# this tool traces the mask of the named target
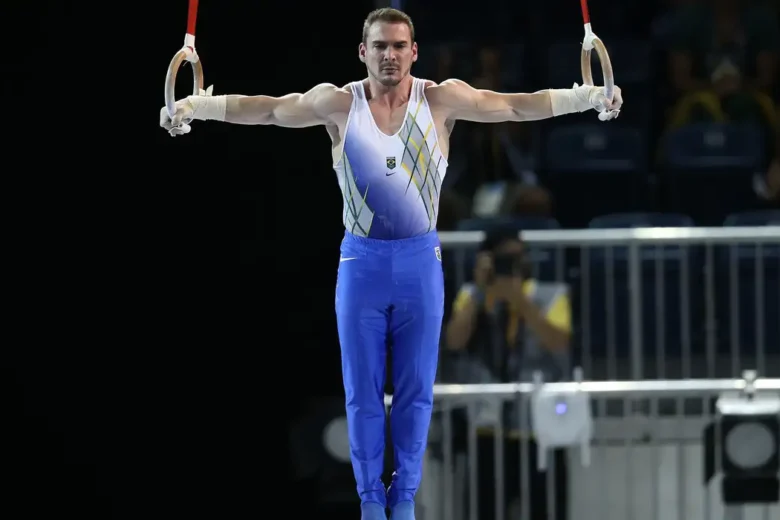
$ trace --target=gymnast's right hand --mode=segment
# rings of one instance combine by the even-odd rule
[[[189,124],[193,120],[194,108],[192,102],[185,98],[176,102],[176,112],[171,118],[166,107],[162,108],[160,114],[160,126],[167,130],[171,136],[176,136],[186,134],[192,130]]]

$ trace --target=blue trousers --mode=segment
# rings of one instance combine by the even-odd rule
[[[363,503],[374,502],[391,507],[400,501],[413,500],[422,479],[422,466],[431,416],[444,304],[444,283],[438,237],[434,231],[422,236],[398,240],[380,240],[358,237],[347,233],[342,243],[336,294],[336,310],[341,352],[351,458],[358,492]],[[384,398],[388,344],[391,350],[394,395],[390,414],[395,470],[390,488],[386,490],[382,480],[386,425]]]

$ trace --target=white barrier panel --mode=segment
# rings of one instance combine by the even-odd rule
[[[593,229],[526,231],[522,233],[537,278],[567,282],[571,290],[575,329],[573,352],[589,380],[707,378],[736,377],[748,366],[769,377],[780,377],[780,281],[780,226],[761,227]],[[451,292],[470,277],[473,254],[484,236],[484,232],[440,232],[446,268],[452,276]]]
[[[435,411],[426,459],[424,481],[417,497],[417,520],[718,520],[722,519],[767,520],[780,518],[779,505],[750,505],[726,510],[722,503],[719,477],[704,480],[705,455],[703,434],[715,418],[713,402],[721,393],[744,391],[748,383],[742,379],[715,380],[623,381],[546,384],[546,388],[563,392],[578,390],[589,394],[594,404],[595,434],[591,447],[592,457],[590,465],[584,468],[577,449],[559,450],[546,472],[536,471],[536,450],[528,429],[528,401],[538,387],[529,383],[482,385],[437,385],[435,389]],[[780,379],[757,379],[750,387],[761,393],[780,393]],[[498,404],[502,412],[496,415],[482,413]],[[513,420],[509,409],[514,408],[517,413]],[[392,399],[388,396],[385,403],[390,407]]]
[[[673,244],[716,244],[753,243],[777,244],[780,237],[780,226],[763,226],[759,227],[721,227],[598,229],[562,230],[529,230],[522,233],[523,240],[529,244],[544,245],[603,246]],[[468,246],[476,247],[485,236],[483,231],[458,231],[456,232],[440,232],[439,236],[443,245],[459,247]]]

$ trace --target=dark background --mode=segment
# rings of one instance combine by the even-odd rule
[[[323,128],[293,130],[197,122],[191,135],[173,140],[157,126],[167,64],[184,39],[186,0],[148,4],[11,3],[2,21],[8,41],[3,59],[13,80],[4,86],[14,137],[8,141],[7,157],[25,159],[25,168],[13,168],[30,186],[35,209],[28,211],[35,251],[42,251],[25,298],[45,293],[46,317],[26,326],[25,340],[3,365],[3,379],[10,384],[3,422],[7,439],[3,467],[9,485],[4,509],[24,512],[14,518],[39,519],[61,511],[80,518],[183,517],[214,506],[221,516],[239,511],[242,518],[284,514],[305,516],[317,510],[313,482],[292,480],[287,429],[319,397],[341,398],[340,363],[332,303],[341,228],[341,196],[330,164],[329,141]],[[327,3],[203,1],[200,7],[196,42],[208,85],[215,84],[215,93],[278,94],[303,91],[322,81],[343,85],[366,74],[356,55],[363,21],[374,2]],[[416,21],[421,54],[427,39],[522,40],[533,50],[544,51],[547,36],[566,34],[578,42],[582,31],[578,2],[562,0],[531,6],[497,0],[488,8],[457,8],[450,2],[435,0],[407,9]],[[592,16],[604,18],[602,38],[618,33],[649,39],[652,20],[665,3],[591,0]],[[539,75],[527,81],[527,90],[570,85],[548,85]],[[654,102],[627,92],[627,108]],[[181,95],[185,95],[189,72],[180,73]]]
[[[25,186],[16,191],[26,215],[23,246],[37,261],[21,291],[26,303],[35,292],[47,308],[28,324],[28,308],[20,302],[15,311],[24,316],[25,340],[7,351],[0,366],[8,400],[1,421],[6,438],[2,467],[6,482],[4,510],[19,512],[8,518],[40,519],[56,514],[95,519],[169,517],[214,514],[247,517],[309,514],[317,508],[305,485],[290,483],[288,426],[312,396],[340,394],[340,367],[332,301],[341,228],[339,190],[328,162],[330,144],[323,129],[290,130],[205,124],[185,139],[174,140],[158,127],[165,72],[171,57],[182,45],[186,24],[187,0],[131,5],[85,5],[67,2],[8,3],[1,18],[7,44],[3,59],[12,81],[3,86],[8,104],[6,129],[14,131],[4,150],[8,161],[26,161],[14,170]],[[320,82],[346,83],[364,74],[356,55],[363,19],[373,6],[358,1],[347,6],[319,3],[201,1],[198,25],[198,51],[217,93],[280,94],[305,90]],[[186,96],[189,71],[182,70],[179,93]]]

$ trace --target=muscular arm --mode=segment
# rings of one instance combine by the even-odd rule
[[[187,99],[193,104],[193,119],[217,119],[236,124],[255,125],[273,125],[291,128],[301,128],[320,125],[332,124],[334,115],[341,112],[348,113],[352,96],[346,91],[330,84],[320,84],[305,93],[293,93],[281,97],[228,95],[221,99],[214,97],[191,96]],[[224,108],[220,107],[218,103],[224,103]],[[224,116],[219,118],[223,109]]]
[[[461,80],[450,79],[440,84],[426,88],[426,97],[433,106],[446,109],[449,120],[462,120],[480,122],[528,121],[549,118],[553,116],[551,101],[548,90],[529,94],[503,94],[488,90],[476,89]]]
[[[595,87],[579,87],[572,89],[545,90],[532,93],[521,93],[507,94],[474,88],[463,81],[452,79],[426,88],[426,96],[434,109],[444,112],[448,120],[462,120],[489,123],[517,121],[531,121],[549,118],[568,113],[585,111],[594,107],[590,100]],[[616,103],[614,108],[618,109],[622,103],[619,91],[616,87]]]
[[[691,53],[683,51],[672,51],[669,56],[669,63],[672,86],[682,93],[687,93],[705,89],[709,87],[709,83],[695,78],[693,74],[693,59]]]

